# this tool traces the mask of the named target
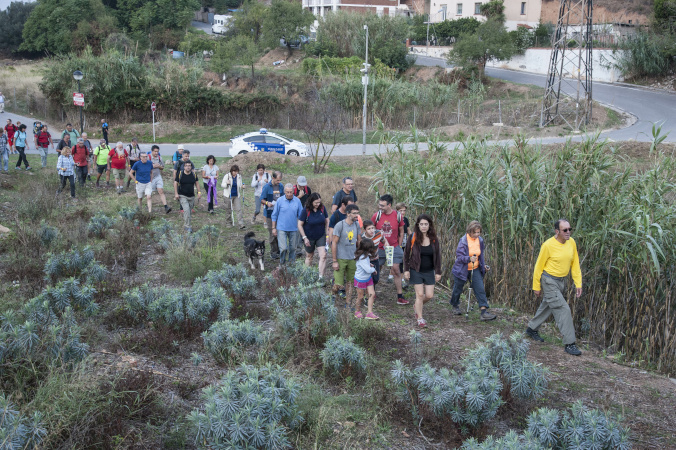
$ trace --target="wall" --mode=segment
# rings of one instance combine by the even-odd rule
[[[649,23],[649,18],[652,12],[652,1],[640,0],[594,0],[593,23],[626,23],[646,25]],[[541,22],[545,23],[549,22],[555,24],[557,23],[560,4],[559,0],[542,0]]]
[[[539,48],[535,48],[526,50],[525,54],[516,56],[508,61],[495,61],[487,63],[487,67],[503,68],[541,74],[547,74],[551,55],[551,49]],[[602,61],[606,61],[613,60],[613,55],[611,50],[603,49],[595,49],[592,54],[593,60],[593,81],[612,82],[622,81],[622,77],[618,71],[614,69],[607,69],[602,66]],[[572,71],[573,67],[564,65],[564,74],[572,75],[567,70]],[[568,49],[567,52],[577,52],[577,49],[573,50]]]
[[[444,20],[456,20],[454,19],[473,17],[480,21],[485,21],[486,17],[480,14],[475,14],[475,7],[476,3],[487,3],[488,0],[433,0],[431,8],[431,22],[440,22]],[[542,0],[526,0],[525,14],[521,15],[521,4],[524,0],[505,0],[505,26],[510,31],[516,29],[518,25],[528,25],[535,28],[540,20],[542,3]],[[462,14],[457,14],[457,4],[463,4]],[[445,8],[446,10],[445,18],[443,13],[438,12]]]

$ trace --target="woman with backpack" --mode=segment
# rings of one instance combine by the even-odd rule
[[[261,196],[263,188],[266,184],[270,183],[271,177],[269,173],[265,171],[265,164],[258,164],[256,171],[252,178],[251,187],[254,188],[255,204],[255,211],[251,221],[251,225],[255,224],[257,215],[259,215],[261,211]],[[267,223],[264,219],[264,227],[267,228]]]
[[[35,143],[37,148],[40,153],[41,158],[42,168],[46,168],[47,166],[48,147],[51,143],[52,150],[54,150],[54,145],[52,140],[51,135],[48,131],[48,125],[42,125],[35,135]]]
[[[441,278],[441,257],[440,246],[431,217],[426,214],[420,214],[416,220],[412,237],[407,243],[404,253],[404,279],[410,280],[410,284],[414,286],[416,297],[414,305],[414,310],[417,323],[420,328],[427,328],[427,323],[423,317],[423,305],[433,298],[435,285]]]
[[[19,153],[19,158],[16,164],[15,170],[20,170],[22,161],[25,165],[25,169],[30,170],[31,168],[28,162],[25,154],[25,150],[30,149],[28,143],[26,129],[27,128],[25,124],[21,124],[14,136],[14,144],[15,148]]]
[[[242,215],[242,191],[244,188],[238,165],[233,165],[228,173],[224,177],[220,186],[224,189],[224,196],[226,199],[225,207],[229,207],[233,226],[235,226],[235,214],[236,214],[240,230],[245,228]]]
[[[326,237],[328,234],[329,218],[326,209],[323,205],[319,194],[315,192],[310,195],[307,200],[303,211],[298,221],[298,229],[307,254],[306,253],[305,266],[311,266],[314,255],[315,249],[319,252],[319,275],[320,279],[323,277],[326,266],[327,254],[326,247]]]

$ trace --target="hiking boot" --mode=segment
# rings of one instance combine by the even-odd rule
[[[408,305],[410,302],[404,298],[402,297],[398,297],[397,300],[397,304],[400,305]]]
[[[532,330],[529,326],[525,332],[527,336],[536,341],[543,342],[544,342],[544,340],[539,334],[537,330]]]
[[[170,213],[172,210],[172,208],[170,206],[166,205],[164,205],[165,211],[166,214]]]
[[[459,307],[460,306],[453,306],[452,309],[452,314],[455,315],[461,315],[463,314]]]
[[[497,316],[496,315],[491,313],[486,309],[485,309],[481,311],[480,315],[480,319],[483,321],[490,321],[496,319]]]
[[[576,356],[580,356],[582,353],[576,345],[577,344],[573,343],[565,346],[565,352],[571,355]]]

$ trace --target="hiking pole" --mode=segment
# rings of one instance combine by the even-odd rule
[[[230,200],[231,211],[232,225],[234,228],[235,224],[234,210],[232,197],[231,195]]]
[[[472,262],[472,269],[470,273],[470,281],[468,291],[467,307],[465,315],[466,318],[469,318],[469,311],[471,298],[472,288],[472,283],[474,267],[474,262]],[[476,254],[472,256],[476,257]]]

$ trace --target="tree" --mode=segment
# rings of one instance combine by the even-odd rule
[[[668,31],[674,31],[668,29],[673,26],[674,17],[676,17],[676,0],[654,0],[654,20],[656,25]]]
[[[254,42],[259,43],[262,28],[268,9],[266,5],[255,0],[247,0],[242,6],[242,8],[234,13],[233,27],[236,34],[251,36],[253,36]]]
[[[214,72],[221,74],[224,74],[230,70],[234,63],[234,53],[233,48],[230,42],[221,39],[218,42],[210,61],[210,69]]]
[[[22,42],[22,32],[24,25],[30,14],[38,3],[25,3],[18,1],[14,1],[9,5],[5,11],[0,12],[0,30],[3,30],[0,34],[0,49],[4,49],[12,51],[17,51]]]
[[[254,77],[254,66],[262,54],[259,47],[251,36],[240,35],[235,37],[231,42],[236,59],[238,63],[251,67],[252,80]]]
[[[271,4],[265,16],[263,23],[263,30],[264,44],[269,47],[274,48],[279,45],[280,38],[285,38],[289,52],[291,53],[290,43],[299,39],[300,34],[307,34],[307,28],[314,22],[314,17],[310,11],[303,8],[301,3],[284,0],[272,0]]]
[[[470,65],[477,66],[482,77],[484,72],[486,63],[492,60],[507,60],[517,53],[517,49],[511,37],[504,27],[502,23],[492,20],[488,20],[480,25],[475,34],[462,34],[450,52],[448,58],[449,63],[466,66]]]
[[[493,20],[504,24],[506,17],[505,19],[504,9],[505,9],[503,0],[492,0],[488,2],[481,5],[480,10],[481,14],[485,16],[489,20]]]
[[[322,173],[326,167],[338,142],[342,137],[345,129],[349,129],[350,121],[345,112],[338,104],[331,100],[322,98],[320,102],[319,90],[313,89],[310,94],[314,98],[307,105],[307,110],[302,114],[297,115],[304,120],[299,124],[307,137],[308,142],[314,143],[314,145],[310,144],[311,150],[311,156],[313,161],[314,173]]]
[[[199,0],[117,0],[118,7],[117,14],[121,27],[132,32],[143,32],[150,33],[154,27],[158,27],[173,30],[183,30],[188,27],[193,17],[195,11],[200,8]]]
[[[22,31],[23,43],[19,46],[20,50],[37,52],[66,53],[72,50],[74,39],[74,32],[78,30],[79,23],[83,22],[92,27],[96,23],[100,24],[95,26],[104,36],[110,32],[110,27],[115,25],[116,21],[104,6],[101,0],[40,0],[29,16]],[[87,39],[88,33],[86,29],[81,29],[78,39]]]

